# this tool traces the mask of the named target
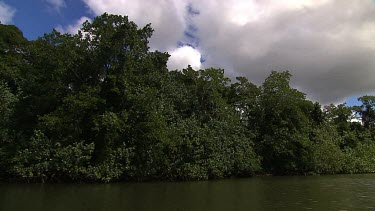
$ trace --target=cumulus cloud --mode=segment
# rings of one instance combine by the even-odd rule
[[[43,1],[47,3],[49,8],[56,11],[60,11],[61,8],[66,7],[66,4],[64,0],[45,0]]]
[[[230,0],[225,1],[207,0],[168,0],[162,1],[142,0],[137,1],[123,0],[83,0],[96,15],[106,12],[117,14],[127,15],[140,26],[150,22],[155,30],[155,34],[151,41],[151,48],[163,51],[169,50],[176,55],[187,55],[171,57],[170,65],[175,64],[186,64],[186,61],[192,62],[193,48],[179,48],[177,43],[190,44],[204,56],[205,60],[201,67],[218,67],[225,68],[228,74],[233,77],[239,75],[245,76],[259,85],[272,70],[290,70],[294,76],[292,80],[293,85],[305,92],[311,99],[326,103],[343,101],[348,96],[359,95],[375,91],[375,43],[375,2],[371,0],[354,1],[346,0]]]
[[[73,24],[69,25],[64,27],[60,25],[56,27],[56,30],[62,33],[76,34],[80,28],[81,28],[83,23],[88,20],[90,23],[91,21],[91,19],[87,17],[83,16]]]
[[[12,7],[8,5],[1,1],[0,2],[0,20],[2,24],[7,24],[12,23],[12,20],[15,14],[16,10]]]
[[[148,0],[141,0],[137,1],[131,0],[83,0],[95,15],[100,15],[105,12],[115,14],[126,15],[140,27],[142,27],[149,23],[155,31],[151,40],[150,46],[153,50],[157,49],[161,51],[165,51],[174,47],[176,47],[176,43],[183,37],[186,24],[185,13],[188,2],[183,0],[166,0],[162,1]]]
[[[189,64],[194,70],[199,70],[201,66],[201,55],[199,51],[190,46],[182,46],[170,52],[170,57],[168,62],[167,65],[169,70],[181,69],[186,68]]]

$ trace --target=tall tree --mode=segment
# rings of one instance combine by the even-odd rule
[[[261,109],[262,107],[260,123],[261,123],[257,146],[259,152],[263,158],[263,164],[266,169],[276,174],[280,174],[303,171],[309,151],[310,144],[308,136],[308,131],[310,123],[308,116],[303,109],[306,103],[305,96],[303,93],[291,87],[289,83],[291,75],[288,71],[282,72],[277,72],[273,71],[269,77],[267,77],[261,88],[262,92],[260,98]]]
[[[0,24],[0,78],[7,83],[14,93],[18,87],[18,85],[20,78],[20,72],[23,66],[27,65],[26,64],[23,59],[26,53],[25,47],[27,44],[27,40],[23,36],[22,32],[15,26],[11,25],[6,25]]]
[[[259,101],[261,90],[255,85],[248,81],[248,79],[244,77],[236,77],[238,82],[231,84],[229,95],[229,102],[231,103],[243,122],[249,130],[255,131],[259,128],[258,122],[260,111],[260,106]]]
[[[366,95],[366,96],[359,97],[358,100],[362,102],[362,105],[360,106],[354,106],[353,109],[355,111],[361,116],[362,120],[362,122],[365,128],[368,128],[375,123],[375,96],[370,96]]]

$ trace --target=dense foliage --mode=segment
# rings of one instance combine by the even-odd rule
[[[55,30],[34,41],[29,41],[24,38],[21,31],[14,26],[0,24],[0,178],[29,182],[52,181],[98,181],[107,182],[121,180],[180,180],[221,178],[231,176],[247,176],[259,173],[292,174],[358,173],[375,171],[375,96],[366,96],[359,98],[364,105],[351,108],[344,105],[331,105],[324,108],[319,104],[306,99],[305,94],[291,87],[289,83],[291,76],[289,72],[271,72],[261,86],[256,86],[243,77],[238,77],[234,83],[224,75],[224,70],[212,68],[196,71],[189,67],[183,70],[169,71],[166,65],[169,57],[167,53],[149,51],[148,41],[153,31],[149,24],[142,28],[122,16],[103,14],[90,23],[86,22],[77,35],[61,34]],[[364,122],[350,123],[354,113]]]

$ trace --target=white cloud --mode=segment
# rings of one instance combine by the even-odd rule
[[[167,64],[169,70],[181,69],[186,68],[189,64],[193,69],[198,70],[201,68],[201,55],[199,51],[190,46],[182,46],[170,52],[170,56],[171,55]]]
[[[8,5],[1,1],[0,2],[0,20],[2,24],[7,24],[12,23],[12,20],[15,14],[16,10],[12,7]]]
[[[188,2],[183,0],[165,0],[161,1],[149,0],[136,0],[138,1],[130,0],[83,0],[96,16],[106,12],[113,14],[126,15],[140,27],[142,27],[149,23],[152,23],[151,27],[155,30],[151,40],[151,49],[157,49],[163,51],[175,47],[177,42],[183,37],[184,27],[186,26],[185,13]]]
[[[65,0],[44,0],[52,10],[59,11],[60,11],[61,8],[66,7],[66,5]]]
[[[64,27],[60,25],[56,27],[56,30],[62,33],[76,34],[80,28],[81,28],[83,23],[87,20],[90,22],[91,22],[91,19],[87,17],[83,16],[73,24],[69,25]]]
[[[204,55],[206,60],[201,67],[221,67],[226,69],[227,74],[245,76],[259,85],[272,70],[290,70],[294,76],[292,80],[293,84],[309,95],[311,99],[326,103],[342,101],[348,96],[358,95],[375,91],[375,42],[375,2],[371,0],[352,1],[348,0],[230,0],[223,1],[211,0],[165,0],[161,1],[147,0],[83,0],[87,5],[97,16],[105,12],[126,15],[140,26],[151,22],[155,32],[150,44],[152,49],[157,49],[161,51],[171,50],[171,54],[184,51],[177,48],[177,42],[187,43],[184,33],[192,23],[197,30],[192,34],[198,41],[199,53]],[[179,63],[177,58],[185,59],[192,58],[190,53],[178,53],[187,57],[171,57],[170,65]],[[200,13],[192,17],[188,17],[187,9],[189,5]]]

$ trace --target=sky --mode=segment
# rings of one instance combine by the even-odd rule
[[[237,76],[244,76],[259,86],[272,70],[279,71],[289,70],[293,75],[291,85],[307,94],[308,99],[325,104],[346,102],[350,105],[357,104],[358,96],[375,94],[375,0],[221,0],[76,0],[0,0],[0,21],[4,24],[14,24],[22,30],[25,37],[31,40],[50,32],[55,28],[62,33],[76,33],[82,23],[106,12],[113,14],[126,15],[140,27],[150,23],[155,32],[150,40],[150,50],[168,51],[171,56],[167,65],[170,70],[186,68],[189,63],[196,70],[211,67],[225,69],[227,76],[233,79]]]

